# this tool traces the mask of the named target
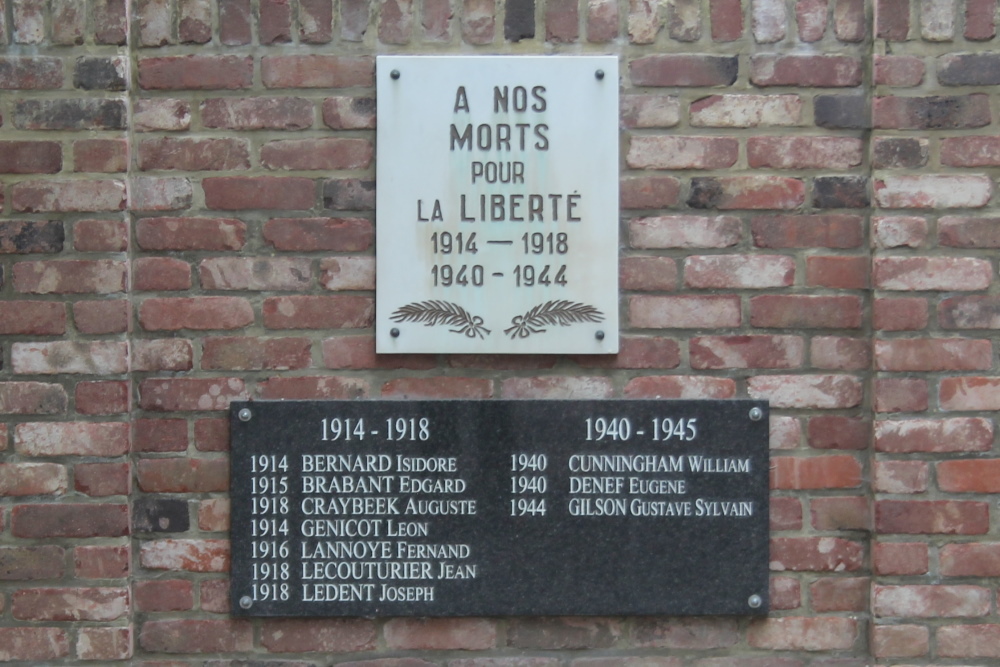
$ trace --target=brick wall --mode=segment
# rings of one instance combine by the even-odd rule
[[[997,412],[1000,408],[997,356],[1000,140],[1000,61],[995,0],[630,0],[422,0],[137,0],[0,0],[0,662],[303,667],[349,662],[382,667],[842,667],[986,663],[1000,658]],[[772,616],[755,622],[735,618],[369,619],[232,621],[227,614],[228,522],[227,403],[243,398],[469,398],[767,398],[772,403]],[[374,355],[374,55],[381,53],[544,53],[616,53],[621,85],[621,353],[615,357]]]

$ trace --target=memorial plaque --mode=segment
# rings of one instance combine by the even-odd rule
[[[376,344],[378,353],[558,353],[603,354],[618,352],[618,235],[619,221],[618,60],[612,56],[381,56],[377,58]]]
[[[768,407],[760,401],[319,401],[235,402],[231,408],[231,467],[232,613],[237,616],[379,616],[727,614],[766,614],[768,607]]]

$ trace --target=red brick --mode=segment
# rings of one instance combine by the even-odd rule
[[[324,124],[331,129],[339,130],[360,129],[374,129],[376,125],[376,110],[375,99],[371,97],[359,97],[337,96],[324,99],[322,106],[322,115]],[[428,7],[425,3],[425,12]]]
[[[1000,218],[994,217],[977,217],[943,216],[938,220],[938,240],[940,245],[948,247],[969,248],[1000,248]]]
[[[189,290],[192,284],[191,268],[188,263],[180,259],[169,257],[142,257],[134,260],[132,289],[138,291],[154,291]]]
[[[36,90],[57,89],[63,86],[64,80],[62,59],[54,57],[34,56],[5,56],[0,58],[0,90]]]
[[[955,338],[946,339],[906,339],[874,340],[874,346],[876,369],[886,371],[932,371],[955,370],[989,370],[992,366],[993,351],[991,342],[987,340],[975,340]]]
[[[802,429],[799,419],[795,417],[772,415],[769,420],[769,431],[770,449],[776,450],[799,449],[802,439]]]
[[[857,621],[851,618],[835,617],[776,617],[752,623],[747,631],[747,640],[751,647],[778,650],[796,650],[819,651],[846,650],[853,647],[860,634]]]
[[[614,387],[609,378],[593,377],[518,377],[501,380],[501,397],[509,399],[608,399],[614,395]]]
[[[99,504],[83,504],[62,503],[45,505],[20,505],[13,508],[11,515],[11,533],[16,537],[37,539],[42,538],[60,538],[120,537],[129,534],[128,515],[128,506],[105,503]]]
[[[137,163],[140,170],[215,171],[249,169],[249,146],[245,140],[226,138],[182,138],[164,137],[155,139],[147,139],[139,142],[137,154]]]
[[[203,179],[202,184],[205,194],[206,206],[211,209],[222,210],[277,209],[312,209],[316,203],[316,185],[311,179],[296,177],[211,177]]]
[[[912,419],[897,421],[882,420],[875,422],[875,449],[880,452],[899,453],[924,452],[982,452],[989,451],[993,443],[994,430],[992,420],[975,417],[955,417],[950,419]]]
[[[144,542],[141,546],[140,559],[142,567],[150,569],[195,572],[224,572],[229,570],[230,552],[228,540],[197,539],[168,539]]]
[[[13,174],[49,174],[59,172],[62,168],[62,149],[59,143],[51,141],[0,141],[0,173]]]
[[[802,365],[804,357],[804,340],[797,336],[740,336],[705,336],[692,338],[690,342],[690,364],[693,369],[749,368],[794,368]]]
[[[638,328],[701,328],[738,327],[741,322],[740,299],[736,296],[634,296],[629,298],[629,320],[632,326]]]
[[[200,605],[202,610],[206,612],[225,614],[229,614],[231,611],[229,600],[230,588],[228,579],[214,579],[210,580],[202,580],[200,588]]]
[[[343,252],[362,251],[371,247],[374,236],[372,222],[361,218],[272,218],[263,225],[263,238],[277,250],[300,251],[315,251],[322,250]]]
[[[413,28],[413,0],[386,0],[382,4],[377,27],[379,40],[383,43],[400,45],[409,43]]]
[[[810,500],[811,522],[814,529],[821,531],[838,531],[853,530],[870,531],[872,526],[872,514],[868,498],[857,496],[846,496],[844,497],[815,497]]]
[[[929,469],[928,463],[921,461],[893,461],[876,461],[874,468],[874,474],[873,487],[876,492],[901,494],[924,493],[928,489]]]
[[[923,245],[927,238],[928,226],[925,218],[910,216],[885,217],[876,216],[872,218],[875,240],[878,247],[887,248],[906,247],[917,248]]]
[[[928,544],[921,542],[912,543],[892,542],[880,542],[873,545],[873,566],[875,574],[890,576],[927,574],[929,567]]]
[[[989,528],[989,507],[987,503],[971,501],[949,501],[882,500],[876,502],[875,510],[876,530],[882,533],[917,534],[936,534],[969,535],[985,534]]]
[[[193,199],[193,186],[188,178],[174,178],[143,176],[132,176],[131,181],[130,196],[131,210],[136,211],[172,211],[190,207]]]
[[[448,360],[448,365],[453,368],[515,371],[534,370],[548,370],[554,368],[557,362],[553,355],[516,355],[494,354],[462,354],[460,355],[451,355]],[[381,355],[378,362],[373,367],[419,368],[423,367],[432,368],[436,365],[432,355]],[[404,357],[399,362],[390,364],[384,361],[395,357]]]
[[[320,170],[325,171],[336,170],[365,169],[372,163],[373,151],[371,143],[365,139],[351,138],[330,138],[328,139],[284,140],[271,141],[262,146],[260,156],[261,163],[265,168],[275,170]]]
[[[862,247],[863,239],[862,228],[863,218],[855,215],[837,214],[824,214],[820,215],[782,215],[756,216],[750,221],[755,246],[766,248],[809,248],[813,247],[843,249]]]
[[[663,135],[638,135],[632,137],[626,157],[627,166],[634,169],[723,169],[731,167],[735,164],[739,151],[739,142],[736,138]]]
[[[964,410],[987,411],[1000,409],[1000,378],[988,377],[950,377],[941,380],[939,388],[940,407],[944,410]]]
[[[229,447],[229,424],[228,419],[205,418],[196,420],[194,428],[195,446],[200,451],[226,451]]]
[[[375,286],[375,278],[376,270],[374,257],[340,257],[320,260],[319,265],[320,274],[319,283],[325,289],[333,291],[350,290],[373,290]]]
[[[871,367],[871,359],[870,340],[863,338],[855,338],[828,336],[817,336],[812,338],[810,345],[810,356],[813,366],[818,369],[831,370],[865,370]]]
[[[939,489],[946,492],[961,493],[995,493],[1000,492],[1000,459],[969,459],[967,460],[953,460],[939,462],[936,466],[936,475]]]
[[[391,619],[384,625],[383,632],[387,646],[392,650],[485,650],[497,647],[497,630],[494,622],[486,619],[466,618],[430,618],[426,619]]]
[[[224,257],[203,260],[199,266],[199,276],[202,287],[210,290],[301,291],[310,288],[311,260],[294,258],[260,258]]]
[[[275,377],[259,382],[258,389],[261,399],[272,399],[295,400],[328,398],[339,399],[356,399],[368,396],[369,387],[367,381],[354,378],[348,378],[324,376],[325,377]]]
[[[250,0],[219,0],[219,39],[222,44],[229,46],[248,44],[252,41],[252,24],[253,18]]]
[[[128,546],[79,546],[74,549],[74,573],[77,578],[88,579],[106,579],[127,577],[130,569],[130,551]]]
[[[436,367],[435,358],[431,355],[407,354],[376,355],[374,337],[367,335],[347,335],[323,340],[323,353],[324,367],[332,369],[377,369],[381,368],[394,369],[403,368],[415,370],[426,370]]]
[[[463,40],[467,43],[475,45],[491,44],[495,34],[495,3],[491,0],[462,0],[462,15],[461,26]],[[358,3],[367,9],[367,3],[362,1]]]
[[[127,660],[132,657],[132,627],[107,627],[81,628],[77,635],[76,654],[79,659],[91,661],[102,660],[112,660],[116,661]]]
[[[866,289],[869,283],[868,270],[870,263],[868,257],[818,256],[806,257],[806,285],[811,286],[838,289]]]
[[[209,532],[221,532],[228,531],[230,527],[230,501],[227,497],[200,501],[198,508],[198,524],[199,530]]]
[[[179,3],[178,38],[183,43],[192,43],[203,44],[209,42],[212,37],[212,10],[211,3],[207,0],[186,0]]]
[[[788,538],[772,538],[771,543],[770,567],[771,571],[804,571],[827,572],[855,571],[863,568],[864,550],[862,543],[839,538],[826,537]]]
[[[140,372],[147,371],[179,371],[190,370],[193,366],[193,346],[189,340],[175,338],[173,339],[137,339],[132,341],[132,370]]]
[[[747,141],[747,158],[751,168],[765,167],[783,169],[847,169],[861,164],[863,144],[861,140],[847,137],[814,137],[795,136],[791,137],[750,137]]]
[[[965,38],[972,40],[988,40],[996,36],[995,7],[991,0],[968,0],[965,4]]]
[[[639,647],[648,648],[693,649],[714,649],[734,646],[739,640],[739,633],[734,619],[710,618],[689,618],[652,619],[637,618],[633,631],[634,641]]]
[[[79,414],[100,415],[120,414],[128,411],[130,406],[130,384],[126,381],[93,381],[77,383],[75,390],[75,402],[76,410]]]
[[[801,376],[781,375],[751,377],[748,381],[748,390],[750,397],[770,400],[772,407],[828,409],[856,407],[861,402],[863,391],[860,381],[854,377],[843,375],[805,375]]]
[[[880,617],[903,617],[926,618],[951,617],[971,617],[984,616],[990,613],[992,595],[990,589],[974,586],[920,585],[898,586],[888,586],[876,585],[873,589],[873,613]]]
[[[91,497],[104,497],[118,495],[126,495],[130,492],[131,470],[129,463],[77,463],[74,468],[74,481],[76,490]]]
[[[296,97],[253,97],[251,98],[210,98],[201,103],[201,118],[203,127],[239,130],[302,130],[312,126],[314,113],[312,100]]]
[[[302,43],[319,44],[328,43],[332,38],[333,4],[332,0],[299,0],[299,35]]]
[[[225,370],[283,370],[309,367],[311,359],[310,340],[303,338],[282,338],[262,340],[258,338],[244,337],[205,338],[201,363],[202,369]]]
[[[693,208],[716,208],[720,210],[747,209],[794,209],[799,207],[805,202],[805,183],[799,179],[776,176],[760,175],[745,175],[722,177],[700,177],[691,179],[691,190],[687,203]]]
[[[43,545],[41,546],[8,546],[0,547],[0,581],[21,581],[51,579],[61,578],[65,572],[65,550],[61,547],[53,545]]]
[[[127,265],[125,261],[111,260],[56,260],[52,261],[21,262],[15,264],[13,271],[14,285],[15,290],[22,293],[41,294],[85,294],[89,293],[106,294],[124,292],[126,287]]]
[[[929,390],[927,380],[920,378],[876,378],[874,385],[874,403],[875,411],[880,413],[903,412],[918,412],[927,411],[929,404]]]
[[[73,146],[73,159],[74,171],[81,172],[106,173],[119,173],[127,171],[129,159],[128,141],[124,139],[91,139],[74,141]]]
[[[137,467],[137,479],[140,489],[147,493],[206,493],[227,491],[229,487],[229,463],[227,459],[198,459],[165,458],[161,459],[139,459]]]
[[[283,56],[264,56],[261,60],[261,75],[264,86],[268,88],[334,88],[371,87],[374,82],[374,59],[366,56],[298,55],[287,55]]]
[[[266,619],[261,630],[261,642],[264,648],[273,653],[312,651],[327,653],[350,653],[375,649],[376,633],[373,621],[366,619]]]
[[[871,646],[872,654],[878,658],[895,658],[918,657],[927,655],[929,650],[929,630],[926,626],[908,625],[895,625],[889,626],[877,625],[872,628]]]
[[[927,300],[923,298],[912,297],[904,297],[900,298],[878,298],[873,301],[873,323],[876,331],[919,331],[927,326],[929,319],[929,309]]]
[[[913,56],[893,55],[876,55],[874,62],[874,82],[878,85],[905,87],[917,86],[922,83],[925,75],[926,68],[922,59]]]
[[[0,302],[0,335],[60,335],[65,333],[67,320],[65,306],[62,302],[40,301],[19,301],[10,300]]]
[[[179,297],[175,298],[150,298],[140,304],[139,313],[139,323],[147,331],[163,330],[174,331],[185,329],[201,330],[242,328],[253,323],[254,315],[252,307],[246,299],[239,297],[202,297],[192,298]]]
[[[161,218],[141,218],[136,225],[136,239],[140,247],[146,250],[212,250],[221,251],[242,249],[245,243],[246,225],[241,220],[221,218]]]
[[[797,498],[785,497],[772,497],[770,500],[770,529],[773,531],[780,531],[789,530],[796,531],[801,530],[803,523],[803,514],[801,501]]]
[[[14,448],[19,454],[31,456],[120,456],[129,452],[129,424],[125,422],[30,422],[16,425],[14,435]]]
[[[843,87],[859,86],[862,82],[862,68],[860,59],[842,55],[782,55],[763,54],[750,57],[750,81],[757,86]]]
[[[769,595],[770,609],[775,610],[783,610],[796,609],[801,607],[801,588],[799,580],[793,577],[771,576],[769,580]]]
[[[966,136],[942,139],[940,160],[943,165],[959,167],[988,167],[1000,165],[1000,138],[991,136]]]
[[[666,291],[676,289],[677,281],[677,268],[674,260],[670,258],[656,257],[622,257],[619,264],[619,283],[622,289],[629,290],[643,290]]]
[[[400,378],[388,381],[382,385],[381,394],[383,398],[429,398],[442,399],[449,398],[484,399],[493,397],[493,389],[491,380],[480,378],[446,377],[428,377],[426,378]]]
[[[946,657],[1000,658],[1000,625],[994,624],[981,624],[977,625],[960,625],[942,626],[937,631],[937,651],[939,656]]]
[[[634,248],[717,248],[732,247],[740,242],[742,235],[742,226],[738,218],[731,216],[706,217],[698,216],[661,216],[648,218],[635,218],[629,222],[629,233],[630,245]]]
[[[687,257],[684,261],[684,282],[687,287],[706,289],[756,289],[791,286],[794,282],[795,262],[793,258],[782,255],[703,255]]]
[[[812,603],[812,609],[817,612],[858,612],[867,611],[867,606],[870,583],[869,578],[857,577],[847,578],[839,577],[821,579],[811,584],[809,590]]]
[[[0,659],[5,661],[24,660],[39,664],[39,661],[54,660],[67,657],[69,653],[69,637],[64,629],[53,627],[8,627],[0,629]]]
[[[52,463],[39,463],[23,462],[21,463],[0,463],[0,495],[5,497],[43,495],[59,495],[64,494],[68,486],[68,476],[66,466]]]
[[[620,103],[620,122],[623,127],[631,129],[648,128],[665,128],[677,126],[680,121],[680,102],[676,96],[636,94],[622,96]]]
[[[685,399],[722,399],[733,398],[736,393],[735,383],[732,379],[715,377],[674,375],[676,376],[647,376],[634,378],[626,383],[622,396],[629,398]]]
[[[795,5],[796,21],[800,40],[804,42],[815,42],[821,39],[827,28],[827,0],[797,0]]]
[[[875,180],[874,185],[875,198],[878,206],[889,209],[910,208],[926,209],[967,208],[976,208],[986,206],[993,195],[993,182],[988,176],[976,174],[929,174],[927,175],[910,175],[888,176]]]
[[[79,251],[86,252],[122,252],[128,250],[128,229],[122,221],[116,220],[79,220],[73,224],[74,248]]]
[[[261,44],[267,45],[278,43],[286,43],[291,41],[291,30],[292,10],[290,0],[261,0],[259,8],[259,15],[260,19],[258,36]]]
[[[157,653],[167,653],[180,654],[197,653],[208,654],[251,651],[253,646],[253,627],[248,621],[234,620],[188,619],[172,619],[168,620],[145,621],[142,626],[139,636],[139,645],[146,651]]]
[[[191,581],[175,579],[157,580],[138,581],[134,583],[135,607],[137,611],[148,612],[185,611],[192,609],[194,604],[194,596],[193,585]]]
[[[296,296],[270,297],[264,300],[263,309],[263,325],[270,329],[321,329],[366,328],[371,326],[374,318],[374,304],[370,297],[347,295],[332,295],[328,296]]]
[[[138,77],[140,88],[148,90],[188,90],[239,89],[248,88],[252,85],[253,69],[253,58],[249,56],[234,56],[189,55],[147,58],[138,58]]]
[[[808,427],[808,440],[810,447],[817,449],[834,449],[859,450],[868,448],[871,425],[867,421],[849,417],[829,415],[810,417]]]
[[[787,328],[860,328],[862,319],[862,303],[859,297],[851,296],[772,295],[751,297],[750,302],[751,325],[758,327]]]
[[[188,378],[154,379],[150,378],[142,381],[139,386],[139,403],[141,408],[154,411],[187,411],[222,410],[227,409],[231,400],[244,400],[248,398],[243,380],[235,378]]]
[[[68,404],[68,397],[63,387],[57,384],[34,382],[0,382],[0,414],[58,414],[66,411]]]
[[[710,0],[709,8],[712,40],[716,42],[731,42],[740,39],[743,33],[743,11],[738,0]]]
[[[988,288],[992,280],[991,266],[987,260],[969,257],[884,257],[874,259],[874,276],[875,286],[882,289],[924,291],[931,290],[954,291],[968,291]]]
[[[664,87],[687,86],[707,87],[714,86],[729,86],[735,82],[738,71],[737,57],[681,54],[657,54],[636,58],[629,63],[629,73],[634,86],[659,86]]]
[[[670,207],[679,201],[680,181],[676,178],[668,176],[641,176],[621,179],[619,183],[620,187],[620,204],[623,209],[652,209]]]
[[[12,208],[17,212],[95,212],[124,210],[126,205],[126,191],[124,182],[115,180],[93,180],[61,181],[22,181],[10,187]]]
[[[19,620],[45,621],[110,621],[119,619],[129,612],[129,598],[127,588],[67,588],[23,589],[15,592],[12,597],[12,615]]]
[[[186,451],[188,444],[188,430],[187,421],[183,419],[139,419],[134,422],[134,449],[138,452],[157,452]]]
[[[982,543],[963,543],[947,544],[941,547],[939,553],[940,573],[946,576],[975,577],[995,577],[1000,576],[1000,543],[992,542]]]
[[[771,458],[770,472],[772,489],[791,489],[858,488],[861,483],[861,465],[855,457],[848,455],[835,455],[804,458],[785,456]]]

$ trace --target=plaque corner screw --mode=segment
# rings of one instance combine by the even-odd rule
[[[239,411],[238,416],[241,421],[246,422],[250,421],[252,417],[252,411],[248,408],[244,408]]]
[[[397,328],[392,328],[390,331],[390,336],[394,338],[398,338],[400,334],[400,330]]]
[[[755,407],[750,409],[749,416],[752,421],[760,421],[763,417],[763,411],[759,407]]]
[[[749,597],[748,602],[749,607],[756,609],[762,607],[763,601],[760,595],[754,594]]]
[[[605,75],[605,73],[603,69],[600,69],[596,70],[595,75],[596,79],[600,80],[604,79]]]
[[[595,332],[595,338],[600,341],[604,339],[605,337],[605,333],[603,330],[599,330]]]
[[[395,69],[390,72],[390,76],[393,80],[397,80],[399,79],[401,75],[399,70]]]
[[[252,607],[253,603],[251,596],[242,596],[239,601],[239,604],[242,609],[248,609]]]

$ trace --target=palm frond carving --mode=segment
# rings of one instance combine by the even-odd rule
[[[444,325],[457,328],[449,329],[450,332],[462,334],[470,338],[485,338],[491,331],[483,326],[483,317],[474,316],[457,304],[438,300],[427,301],[410,303],[395,310],[390,317],[394,322],[415,322],[430,326]]]
[[[546,332],[545,326],[569,326],[575,323],[586,322],[601,322],[604,318],[603,313],[593,306],[564,300],[554,300],[535,306],[522,315],[515,316],[511,321],[512,326],[503,331],[513,339],[518,338],[525,338],[534,333],[542,333]]]

